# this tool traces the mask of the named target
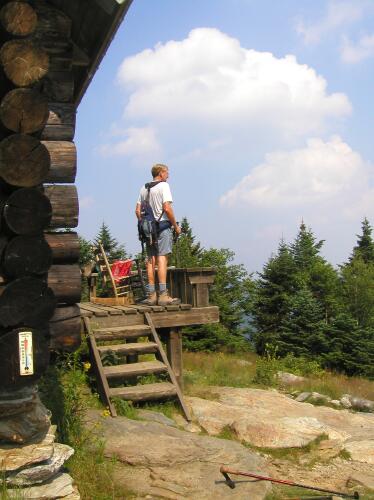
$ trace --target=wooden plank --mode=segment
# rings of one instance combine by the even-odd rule
[[[151,312],[153,307],[144,305],[136,304],[134,305],[130,305],[127,307],[131,308],[135,308],[136,311],[142,313],[147,312]]]
[[[137,401],[157,400],[172,397],[176,395],[176,389],[174,385],[167,382],[162,383],[148,384],[142,385],[138,385],[130,387],[126,387],[110,388],[110,395],[113,397],[117,397],[128,400]]]
[[[133,343],[129,343],[116,345],[110,345],[98,346],[98,349],[101,354],[111,351],[120,354],[126,355],[135,354],[140,354],[153,353],[157,351],[157,344],[152,342],[137,342]]]
[[[174,305],[169,305],[165,306],[166,310],[169,311],[178,311],[180,310],[180,306],[176,304]]]
[[[157,305],[153,306],[150,306],[152,310],[152,312],[161,312],[165,311],[165,308],[162,306]]]
[[[152,319],[156,328],[184,326],[215,323],[219,323],[219,308],[215,306],[204,308],[194,308],[185,311],[181,311],[160,313],[152,315]]]
[[[183,310],[190,310],[192,308],[192,304],[182,304],[184,303],[180,304],[180,309]]]
[[[137,310],[131,307],[124,306],[120,305],[115,305],[117,306],[112,306],[112,307],[121,311],[125,314],[137,314]]]
[[[145,317],[147,322],[151,329],[153,338],[156,343],[163,362],[166,365],[168,373],[173,384],[176,387],[177,395],[186,418],[189,421],[191,421],[191,416],[189,410],[184,401],[182,392],[175,375],[171,367],[168,359],[165,353],[151,317],[149,313],[145,313]]]
[[[112,307],[112,306],[95,303],[95,307],[105,311],[110,315],[122,315],[122,313],[121,311],[117,309]]]
[[[94,306],[94,305],[86,303],[80,303],[80,308],[90,312],[97,316],[108,316],[108,314],[106,311]]]
[[[107,328],[95,329],[93,331],[96,340],[102,340],[104,341],[134,338],[150,335],[151,331],[148,325],[144,325],[123,326]]]
[[[161,373],[167,371],[167,366],[163,363],[159,361],[150,361],[148,362],[143,362],[120,365],[108,366],[104,367],[104,373],[107,378],[124,378],[144,375],[151,374]]]
[[[183,391],[183,371],[182,348],[182,335],[178,328],[174,328],[176,329],[171,329],[169,334],[167,337],[167,349],[168,359],[180,387]]]
[[[92,360],[93,362],[94,368],[97,374],[97,379],[100,392],[105,404],[109,407],[112,417],[116,417],[117,415],[115,407],[111,402],[110,397],[109,386],[105,375],[103,369],[103,367],[94,336],[91,329],[90,322],[88,318],[83,318],[84,323],[86,330],[88,334],[88,343]]]

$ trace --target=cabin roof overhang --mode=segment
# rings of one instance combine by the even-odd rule
[[[117,31],[125,16],[133,0],[49,0],[49,3],[66,14],[72,20],[71,40],[73,44],[75,59],[75,63],[73,68],[75,89],[74,94],[74,104],[78,106]]]

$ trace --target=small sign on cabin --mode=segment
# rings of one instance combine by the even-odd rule
[[[34,375],[33,352],[33,336],[31,331],[22,331],[18,333],[19,337],[19,348],[20,370],[20,376]]]

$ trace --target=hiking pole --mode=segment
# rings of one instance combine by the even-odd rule
[[[270,478],[271,477],[262,476],[251,473],[234,470],[224,466],[221,466],[220,471],[224,477],[226,482],[231,489],[235,489],[235,484],[230,477],[229,474],[238,475],[254,478],[259,480],[268,481],[281,484],[314,490],[346,498],[360,499],[359,494],[356,490],[353,495],[347,494],[325,489],[312,486],[309,486],[285,480]]]

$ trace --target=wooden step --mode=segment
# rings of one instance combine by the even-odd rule
[[[147,325],[134,325],[132,326],[125,326],[96,329],[93,330],[94,335],[96,340],[104,341],[119,340],[123,339],[136,338],[144,336],[147,336],[151,334],[151,328]]]
[[[117,397],[123,399],[134,401],[140,401],[155,400],[167,398],[175,396],[177,394],[175,386],[173,384],[166,382],[161,383],[138,385],[130,387],[126,387],[110,388],[109,391],[111,397]]]
[[[141,342],[137,343],[131,343],[116,345],[112,345],[98,346],[98,351],[99,349],[100,355],[111,351],[121,355],[140,354],[153,353],[157,352],[157,344],[152,342]]]
[[[147,362],[143,362],[124,364],[120,365],[108,366],[104,367],[104,373],[108,379],[115,378],[123,378],[143,375],[161,373],[167,371],[167,366],[163,363],[159,361],[151,361]]]

